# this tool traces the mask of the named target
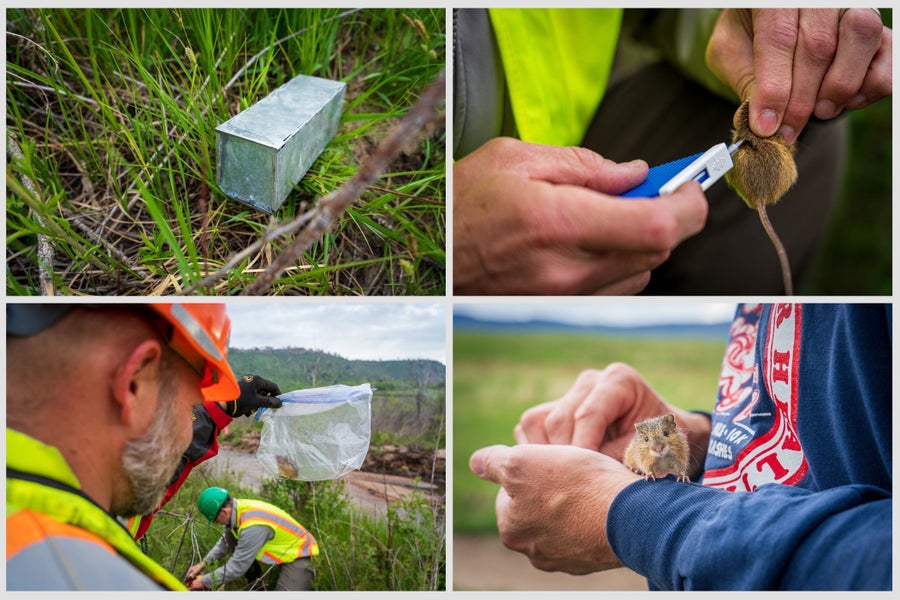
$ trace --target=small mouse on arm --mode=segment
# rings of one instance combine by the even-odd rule
[[[653,481],[670,473],[676,476],[678,481],[689,482],[689,478],[686,474],[689,448],[686,436],[676,425],[674,414],[670,413],[648,419],[635,424],[635,435],[624,451],[623,464],[639,475],[643,475],[646,480]]]

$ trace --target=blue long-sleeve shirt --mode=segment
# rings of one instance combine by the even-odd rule
[[[891,371],[891,306],[878,304],[811,304],[738,307],[723,365],[702,485],[678,483],[671,478],[654,482],[638,481],[623,490],[612,503],[607,523],[610,546],[625,565],[647,576],[651,589],[820,590],[886,590],[892,588]]]

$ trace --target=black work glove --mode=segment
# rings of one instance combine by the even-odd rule
[[[234,417],[251,415],[259,408],[278,408],[282,406],[282,401],[276,397],[281,391],[276,383],[255,375],[247,374],[238,381],[240,389],[240,397],[234,402],[226,403],[225,412]]]

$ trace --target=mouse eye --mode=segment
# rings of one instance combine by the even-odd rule
[[[666,437],[668,437],[669,433],[668,431],[664,431],[663,434]]]
[[[645,442],[649,442],[649,436],[644,436],[644,440]]]

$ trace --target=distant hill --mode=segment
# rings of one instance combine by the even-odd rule
[[[229,362],[237,377],[251,373],[276,381],[283,391],[319,386],[338,384],[356,385],[367,382],[382,389],[416,388],[422,380],[430,386],[439,385],[443,387],[446,377],[446,366],[436,361],[422,359],[377,361],[373,360],[351,360],[329,353],[301,348],[256,348],[252,349],[228,349]]]
[[[727,339],[730,323],[726,322],[710,324],[671,324],[619,327],[621,326],[591,325],[587,326],[570,324],[546,320],[532,320],[517,322],[479,319],[463,315],[454,315],[453,323],[454,330],[470,330],[531,333],[539,332],[558,333],[578,333],[622,337],[669,338],[673,337],[703,339]]]

